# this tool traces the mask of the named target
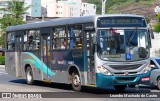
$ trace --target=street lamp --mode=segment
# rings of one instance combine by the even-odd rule
[[[105,4],[107,0],[101,0],[102,2],[102,15],[105,14]]]

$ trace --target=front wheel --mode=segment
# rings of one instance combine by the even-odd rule
[[[28,66],[26,70],[26,78],[27,84],[32,85],[34,81],[33,78],[33,73],[31,67]]]
[[[160,76],[157,80],[157,87],[159,91],[160,89]]]
[[[118,91],[122,91],[126,89],[127,85],[115,85],[114,88]]]
[[[81,89],[81,82],[79,74],[77,72],[73,72],[72,75],[72,87],[74,91],[80,91]]]

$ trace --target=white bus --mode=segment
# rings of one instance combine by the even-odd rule
[[[81,17],[69,18],[63,18],[57,19],[36,23],[32,23],[8,27],[6,31],[6,40],[5,65],[6,70],[8,73],[17,77],[25,78],[28,84],[33,84],[35,80],[40,80],[50,82],[54,82],[71,84],[75,91],[80,91],[82,85],[87,86],[92,86],[101,88],[105,88],[108,86],[114,86],[116,90],[124,90],[128,86],[133,86],[137,84],[149,82],[150,68],[150,62],[149,58],[150,50],[150,32],[147,28],[147,24],[145,18],[139,15],[125,14],[110,14],[106,15],[102,15]]]

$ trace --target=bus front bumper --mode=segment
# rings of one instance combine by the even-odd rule
[[[130,85],[145,84],[149,84],[150,76],[150,72],[148,72],[144,74],[131,75],[117,76],[114,75],[110,76],[104,75],[100,73],[96,73],[96,83],[97,87],[104,88],[106,88],[106,86],[122,85]]]

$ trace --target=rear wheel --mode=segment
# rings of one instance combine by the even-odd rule
[[[72,87],[74,91],[80,91],[81,89],[81,82],[79,74],[77,72],[73,72],[72,75]]]
[[[32,70],[30,66],[28,66],[26,70],[26,78],[27,84],[32,85],[34,81],[33,78],[33,74]]]
[[[157,80],[157,87],[159,91],[160,89],[160,76]]]
[[[115,85],[114,88],[118,91],[122,91],[126,89],[127,85]]]

